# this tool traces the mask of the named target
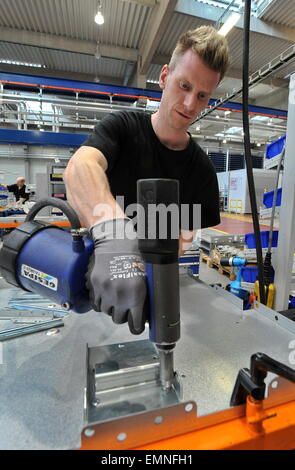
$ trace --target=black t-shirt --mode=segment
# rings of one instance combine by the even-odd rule
[[[28,199],[28,195],[25,191],[26,187],[26,185],[25,185],[20,188],[16,185],[18,184],[14,184],[12,185],[8,185],[7,188],[9,192],[13,192],[17,202],[20,198],[24,198],[26,200]]]
[[[182,223],[182,228],[191,230],[197,228],[213,226],[220,223],[219,208],[219,189],[215,170],[213,165],[206,154],[201,148],[191,137],[187,149],[179,151],[170,150],[159,141],[153,129],[151,121],[151,115],[136,111],[124,111],[113,113],[107,116],[98,123],[93,132],[83,145],[97,148],[103,153],[108,163],[107,175],[113,196],[124,196],[124,207],[136,202],[136,183],[138,179],[159,178],[178,179],[180,188],[180,204],[189,204],[191,209],[193,204],[201,204],[201,225],[193,223],[192,210],[190,210],[190,224]]]

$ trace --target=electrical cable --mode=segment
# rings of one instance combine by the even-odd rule
[[[244,9],[244,35],[243,58],[243,118],[244,140],[245,158],[247,175],[250,201],[251,205],[252,216],[256,246],[256,251],[258,270],[260,301],[262,304],[266,304],[265,288],[263,264],[262,249],[256,199],[253,171],[253,167],[251,151],[249,118],[249,52],[250,30],[251,6],[251,0],[245,0]]]
[[[68,218],[71,224],[72,228],[77,230],[81,228],[81,224],[77,215],[71,206],[65,201],[61,200],[57,198],[47,197],[49,198],[44,198],[35,203],[33,207],[30,210],[25,219],[25,222],[33,221],[35,217],[39,211],[46,207],[51,207],[60,209]]]

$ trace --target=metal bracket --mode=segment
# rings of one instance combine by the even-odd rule
[[[197,408],[195,402],[187,402],[165,408],[137,414],[123,418],[102,423],[94,423],[84,428],[81,435],[82,444],[82,448],[87,449],[98,449],[119,450],[130,449],[153,442],[172,437],[194,430],[197,423]]]

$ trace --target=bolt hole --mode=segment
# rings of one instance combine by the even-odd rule
[[[126,440],[127,436],[127,434],[125,433],[121,433],[117,436],[117,440],[120,442],[122,442]]]
[[[161,416],[157,416],[154,421],[155,424],[161,424],[163,421],[163,417]]]
[[[187,412],[191,412],[193,409],[193,405],[190,403],[185,406],[185,411]]]
[[[182,379],[183,378],[186,378],[186,375],[185,374],[181,374]]]
[[[87,437],[91,437],[95,434],[95,430],[90,428],[87,428],[84,432],[85,436]]]
[[[275,316],[275,320],[278,321],[279,317],[278,319],[278,316]]]

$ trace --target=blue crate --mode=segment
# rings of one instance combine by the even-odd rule
[[[274,191],[270,191],[270,192],[265,193],[263,197],[263,204],[264,204],[266,208],[271,208],[273,203],[274,193]],[[276,207],[281,206],[282,192],[282,188],[279,188],[277,192]]]
[[[258,273],[258,268],[256,267],[241,267],[241,275],[242,279],[244,282],[255,283],[256,279],[257,281]],[[273,268],[271,268],[271,283],[275,282],[274,281],[274,273],[275,275]]]
[[[258,275],[258,268],[254,267],[241,267],[241,275],[242,279],[244,282],[255,283],[256,280]]]
[[[280,154],[282,151],[285,145],[286,140],[286,136],[284,136],[280,138],[267,146],[266,151],[265,157],[268,159],[270,159]]]
[[[4,210],[6,211],[2,211],[1,214],[2,217],[7,217],[13,215],[22,215],[26,213],[22,210]]]
[[[257,247],[256,246],[254,234],[254,233],[248,233],[250,234],[245,234],[245,242],[250,250]],[[266,248],[268,247],[269,237],[269,231],[261,231],[260,233],[262,248]],[[277,247],[278,245],[278,231],[273,231],[272,246],[273,247]]]

